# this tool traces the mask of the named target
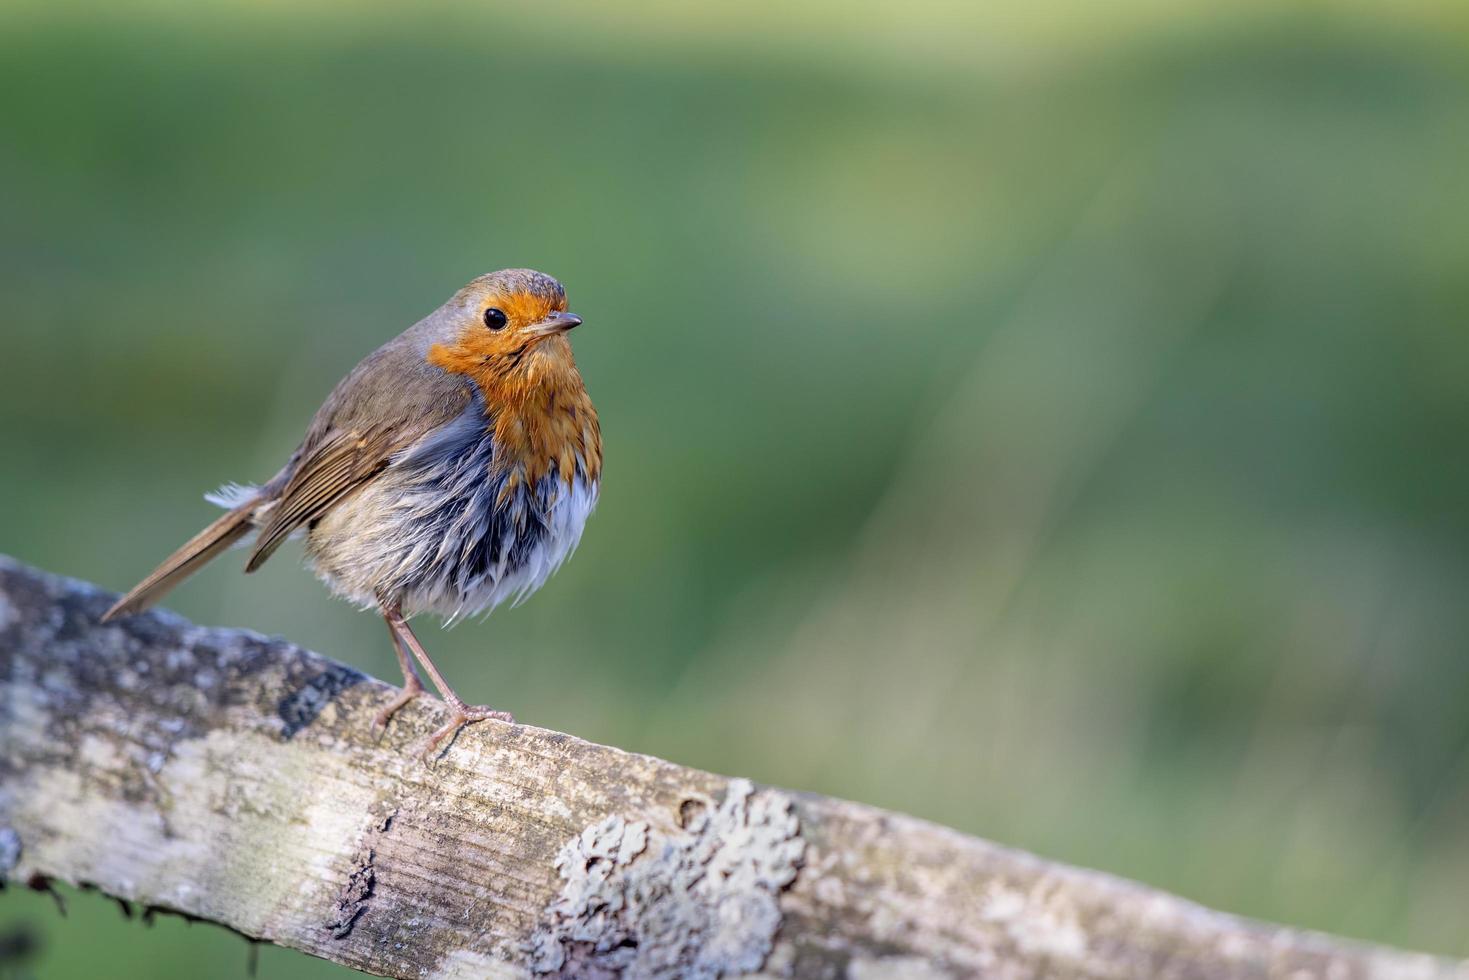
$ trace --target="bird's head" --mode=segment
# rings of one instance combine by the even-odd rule
[[[556,279],[530,269],[508,269],[480,276],[464,287],[439,311],[438,341],[428,348],[427,360],[445,370],[470,376],[488,396],[499,394],[509,397],[576,370],[566,334],[583,321],[567,311],[565,291]]]

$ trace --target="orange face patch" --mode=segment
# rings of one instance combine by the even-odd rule
[[[434,344],[427,353],[429,362],[453,373],[467,374],[485,388],[512,373],[533,347],[550,339],[528,335],[527,330],[555,312],[565,312],[565,298],[530,291],[492,294],[479,300],[458,338],[450,344]],[[493,331],[484,322],[485,311],[497,308],[507,316],[506,327]]]
[[[446,371],[466,375],[482,391],[488,415],[493,419],[497,466],[504,466],[534,485],[546,472],[555,471],[570,484],[579,461],[592,480],[600,476],[601,440],[597,418],[573,359],[569,342],[563,334],[537,335],[528,329],[566,308],[565,298],[532,291],[486,295],[472,310],[459,337],[451,343],[432,345],[427,360]],[[484,325],[484,311],[494,307],[506,314],[506,327],[495,331]]]
[[[506,330],[512,330],[517,326],[525,327],[541,321],[554,312],[564,312],[566,308],[565,298],[532,291],[520,291],[514,293],[489,297],[481,304],[484,309],[499,308],[509,317],[510,325]]]

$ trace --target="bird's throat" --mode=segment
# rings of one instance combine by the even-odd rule
[[[481,392],[495,445],[495,467],[504,469],[515,483],[522,479],[535,486],[547,473],[554,472],[569,486],[578,475],[595,483],[600,477],[602,448],[598,417],[573,359],[569,342],[558,335],[534,343],[518,356],[500,356],[487,360],[456,349],[439,346],[430,351],[429,360],[445,370],[467,376]]]

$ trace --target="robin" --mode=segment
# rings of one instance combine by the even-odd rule
[[[254,534],[244,571],[254,572],[291,535],[304,534],[308,563],[333,592],[384,617],[404,676],[404,690],[375,717],[379,727],[425,689],[412,660],[420,662],[453,712],[451,721],[432,734],[428,751],[466,724],[489,718],[512,721],[508,713],[466,703],[446,682],[408,624],[409,617],[430,611],[452,621],[532,594],[572,552],[598,497],[602,451],[599,421],[573,357],[567,333],[583,321],[567,311],[564,288],[554,278],[532,270],[508,269],[478,277],[453,295],[444,305],[360,362],[330,393],[285,466],[263,486],[230,485],[206,498],[228,511],[181,547],[105,613],[104,622],[144,610],[222,551]]]

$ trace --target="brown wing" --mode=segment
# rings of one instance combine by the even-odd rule
[[[284,470],[263,489],[263,495],[273,502],[247,561],[246,572],[255,571],[292,532],[313,522],[389,465],[393,456],[461,414],[471,401],[470,386],[462,379],[425,363],[417,335],[424,323],[365,358],[335,389],[312,422],[306,437]]]
[[[348,431],[327,434],[298,465],[279,496],[267,522],[261,528],[246,564],[247,573],[256,570],[293,531],[321,516],[345,496],[385,468],[393,454],[402,446],[390,430],[379,428],[368,432]]]

